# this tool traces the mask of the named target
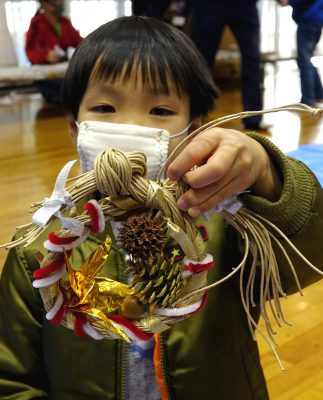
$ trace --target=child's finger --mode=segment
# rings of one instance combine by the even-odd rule
[[[216,206],[227,198],[231,197],[238,192],[241,191],[241,187],[237,178],[235,178],[222,188],[222,189],[215,193],[205,201],[195,206],[188,209],[188,214],[193,217],[195,217],[205,212],[210,210]]]
[[[212,184],[206,187],[200,188],[191,188],[184,193],[179,199],[177,203],[178,207],[183,211],[187,211],[189,209],[205,202],[229,183],[230,179],[233,179],[232,177],[229,179],[223,180]]]
[[[195,165],[199,165],[205,161],[215,150],[217,146],[217,139],[215,135],[205,134],[201,134],[201,135],[188,144],[181,153],[169,166],[167,171],[167,175],[170,180],[176,181],[180,179],[184,174],[192,169]]]
[[[226,182],[227,181],[232,178],[232,173],[235,164],[237,160],[236,154],[228,148],[220,148],[208,159],[207,163],[193,170],[189,171],[183,176],[183,180],[189,185],[193,188],[201,188],[206,187],[211,184],[217,182],[222,179],[228,175],[230,175],[231,177],[226,178]]]

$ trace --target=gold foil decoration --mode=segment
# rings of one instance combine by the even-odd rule
[[[113,334],[128,342],[130,342],[129,338],[123,330],[123,329],[118,328],[116,324],[106,316],[106,314],[101,310],[93,307],[86,311],[85,310],[86,314],[96,319],[96,324],[101,327],[106,331],[108,330],[109,331]]]
[[[99,291],[99,295],[97,299],[97,305],[102,309],[108,312],[111,312],[117,309],[119,309],[124,299],[128,296],[135,294],[135,290],[129,287],[125,284],[112,280],[108,278],[103,278],[101,277],[97,279]]]
[[[80,270],[84,275],[91,279],[95,278],[101,270],[103,266],[109,255],[112,244],[112,240],[111,237],[107,236],[106,240],[93,252],[83,264]]]
[[[107,237],[104,243],[97,248],[82,265],[79,270],[74,270],[71,266],[68,257],[65,255],[68,277],[71,288],[76,296],[73,296],[73,299],[71,303],[71,307],[75,307],[82,304],[93,303],[99,292],[99,288],[95,280],[95,278],[101,270],[109,254],[112,243],[111,237]]]
[[[112,243],[111,237],[107,237],[104,243],[97,248],[82,265],[78,270],[74,270],[71,265],[67,256],[65,255],[68,276],[63,287],[70,293],[69,300],[69,310],[76,312],[83,312],[95,318],[114,334],[128,341],[128,336],[111,321],[107,315],[119,309],[126,297],[135,294],[134,289],[130,288],[126,285],[108,278],[97,276],[100,272],[109,255]]]

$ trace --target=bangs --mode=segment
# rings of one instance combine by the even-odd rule
[[[134,84],[139,83],[153,91],[168,94],[175,94],[179,97],[185,92],[191,100],[191,116],[204,115],[213,107],[217,92],[211,74],[205,61],[189,38],[179,30],[157,19],[131,16],[133,17],[121,17],[101,26],[86,37],[75,50],[66,73],[63,86],[63,108],[77,119],[79,107],[85,92],[91,84],[109,81],[113,82],[118,79],[122,81],[133,80]]]
[[[114,83],[117,79],[124,83],[131,79],[136,86],[138,82],[144,87],[149,87],[150,90],[156,93],[163,93],[169,95],[174,93],[179,97],[185,88],[182,87],[178,77],[175,77],[172,69],[169,64],[169,61],[164,57],[159,57],[151,51],[149,52],[145,49],[138,49],[138,46],[130,50],[128,45],[127,49],[116,48],[112,47],[107,49],[101,54],[93,68],[89,80],[90,85],[103,83],[108,81]]]

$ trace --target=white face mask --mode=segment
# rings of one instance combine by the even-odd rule
[[[156,180],[158,174],[168,155],[169,142],[171,138],[177,137],[186,134],[191,124],[191,123],[182,131],[174,135],[170,135],[168,131],[162,129],[145,127],[135,125],[121,124],[93,121],[85,121],[78,125],[77,150],[79,154],[82,172],[93,170],[95,158],[101,151],[114,148],[127,152],[139,151],[145,154],[147,158],[147,178]]]

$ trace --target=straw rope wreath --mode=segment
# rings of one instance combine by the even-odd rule
[[[207,271],[214,266],[212,256],[205,253],[204,243],[192,218],[177,208],[177,199],[188,189],[185,183],[160,179],[156,182],[146,179],[146,156],[139,152],[126,153],[114,149],[101,152],[96,158],[94,170],[72,179],[66,179],[74,162],[68,162],[59,175],[51,197],[33,205],[33,221],[23,227],[27,232],[17,240],[1,247],[27,246],[35,240],[53,219],[58,218],[63,226],[59,232],[51,232],[44,244],[47,254],[35,254],[41,266],[34,273],[33,286],[39,289],[46,311],[46,318],[54,324],[61,324],[75,331],[76,335],[88,335],[97,340],[104,339],[145,340],[170,328],[173,324],[188,317],[202,309],[207,300],[207,290],[220,284],[240,271],[240,287],[242,303],[246,312],[252,336],[257,329],[270,346],[282,368],[274,346],[273,330],[269,321],[266,302],[270,300],[270,310],[276,321],[285,321],[280,304],[280,296],[286,297],[279,279],[279,271],[272,245],[277,244],[290,265],[300,292],[301,290],[295,271],[289,258],[275,235],[282,237],[309,266],[322,275],[322,272],[305,259],[279,229],[262,217],[245,208],[237,199],[231,199],[217,209],[228,222],[236,228],[244,240],[245,246],[244,256],[240,264],[222,280],[207,285]],[[71,267],[70,258],[73,252],[90,234],[95,235],[105,230],[105,222],[116,218],[124,220],[118,237],[126,254],[127,272],[131,280],[126,284],[100,276],[100,272],[109,255],[112,243],[111,237],[107,236],[105,240],[77,270]],[[313,109],[300,103],[275,109],[241,113],[211,121],[188,136],[184,143],[208,129],[226,122],[252,115],[283,110],[294,110],[319,115],[323,109]],[[254,306],[253,291],[256,272],[260,267],[262,279],[260,302],[261,314],[266,324],[267,336],[260,330],[251,315],[250,308]],[[179,244],[185,254],[183,265],[164,255],[163,248],[169,235]],[[74,204],[82,200],[93,197],[98,191],[101,197],[98,201],[93,198],[86,202],[81,213],[77,214]],[[246,272],[246,261],[251,252],[254,262]],[[166,163],[165,168],[181,148],[176,148]],[[247,285],[243,284],[248,273]]]

